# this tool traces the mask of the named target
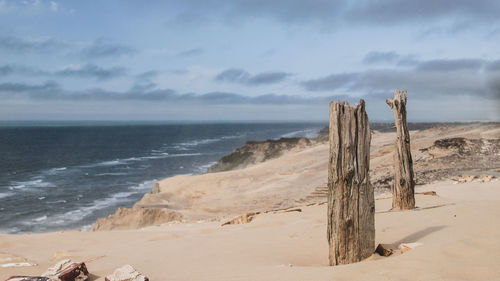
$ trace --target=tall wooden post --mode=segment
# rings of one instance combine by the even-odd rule
[[[371,135],[368,118],[366,113],[364,100],[360,100],[360,104],[351,108],[347,102],[330,102],[330,131],[329,135],[330,147],[328,177],[328,217],[327,236],[329,244],[329,265],[354,263],[371,256],[375,249],[375,232],[374,217],[375,211],[374,192],[369,180],[370,145]]]
[[[392,194],[393,198],[392,203],[392,208],[402,210],[411,209],[415,208],[414,188],[415,184],[414,179],[413,165],[410,147],[410,137],[407,124],[406,113],[407,94],[406,89],[400,92],[397,88],[395,92],[394,99],[387,99],[386,102],[394,111],[395,124],[397,132],[397,138],[395,144],[396,150],[394,154],[394,179],[392,187]]]

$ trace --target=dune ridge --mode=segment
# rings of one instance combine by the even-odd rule
[[[139,216],[146,209],[163,209],[180,215],[171,217],[173,221],[223,220],[249,212],[261,212],[275,209],[288,208],[326,201],[326,189],[328,144],[324,141],[305,142],[297,140],[296,145],[281,150],[278,158],[267,159],[263,157],[252,158],[255,163],[246,163],[244,168],[194,176],[177,176],[165,179],[157,183],[151,192],[147,194],[130,209],[101,219],[93,226],[93,230],[130,229],[140,226],[154,225],[160,222]],[[456,178],[464,174],[484,173],[498,176],[500,167],[500,124],[456,124],[454,125],[440,125],[420,130],[411,131],[412,147],[417,184],[427,184],[440,180]],[[383,132],[373,131],[371,149],[370,177],[377,194],[388,192],[392,178],[392,157],[395,134],[391,132]],[[256,148],[260,155],[266,155],[261,146]],[[234,152],[241,154],[242,147]],[[243,149],[248,153],[249,147]]]

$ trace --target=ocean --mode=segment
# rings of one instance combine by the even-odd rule
[[[250,140],[276,139],[282,137],[314,137],[327,123],[206,123],[114,122],[1,122],[0,130],[0,233],[21,233],[44,232],[69,229],[88,230],[97,218],[108,216],[121,207],[130,207],[152,188],[156,181],[176,175],[203,173],[220,158]]]

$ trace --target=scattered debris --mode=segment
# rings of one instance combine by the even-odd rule
[[[283,212],[302,212],[302,209],[300,208],[297,208],[293,209],[286,210]]]
[[[54,261],[64,259],[70,257],[74,256],[73,255],[67,252],[61,251],[56,251],[53,255],[52,261]]]
[[[13,276],[6,280],[7,281],[53,281],[49,278],[45,277],[40,277],[22,276]]]
[[[17,262],[15,263],[11,263],[1,264],[0,267],[6,268],[11,267],[22,267],[37,266],[37,264],[29,262]]]
[[[33,262],[29,261],[25,258],[5,253],[0,253],[0,267],[4,268],[13,267],[20,267],[37,266],[37,264]]]
[[[56,264],[49,268],[48,268],[46,272],[42,274],[42,276],[49,277],[56,276],[58,272],[62,271],[65,268],[71,264],[71,260],[69,259],[65,259],[58,261]]]
[[[437,193],[434,191],[426,191],[424,192],[417,192],[416,194],[426,195],[437,196]]]
[[[406,252],[416,248],[417,247],[424,244],[416,242],[414,243],[403,243],[399,245],[399,250],[400,248],[401,254],[402,254]]]
[[[72,263],[70,259],[65,259],[60,261],[53,266],[48,269],[42,276],[50,278],[50,280],[63,281],[84,281],[88,279],[89,273],[86,267],[85,263],[81,262],[82,263]]]
[[[393,254],[393,250],[389,244],[379,244],[376,249],[375,252],[382,256],[386,257],[391,255]]]
[[[245,224],[250,222],[254,219],[253,218],[259,213],[251,212],[239,216],[231,220],[226,222],[221,225],[222,226],[233,224]]]
[[[149,281],[149,278],[145,276],[136,270],[130,265],[125,265],[115,270],[112,274],[105,277],[105,281]]]
[[[456,184],[460,184],[474,182],[479,182],[483,183],[488,182],[493,182],[497,180],[495,177],[496,176],[488,175],[482,175],[478,176],[474,175],[464,175],[457,177],[451,179],[456,182],[454,183]]]
[[[60,272],[59,272],[57,277],[62,281],[84,281],[88,279],[89,273],[86,267],[85,263],[81,262],[82,263],[74,263]]]

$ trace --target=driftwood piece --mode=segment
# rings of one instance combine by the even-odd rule
[[[85,263],[81,262],[82,263],[74,263],[70,265],[57,274],[60,281],[84,281],[88,279],[89,277],[89,273],[86,267]]]
[[[394,154],[394,180],[392,186],[392,196],[393,194],[392,208],[398,210],[403,210],[414,209],[415,207],[414,189],[415,185],[413,168],[413,164],[410,147],[410,137],[407,124],[406,113],[407,94],[406,90],[401,91],[397,90],[395,92],[394,99],[386,99],[386,103],[393,109],[394,113],[395,124],[397,132],[397,138],[395,144],[396,150]]]
[[[112,274],[105,277],[105,281],[149,281],[149,278],[145,276],[141,273],[139,272],[130,265],[125,265],[115,270]]]
[[[399,247],[401,254],[402,254],[409,251],[414,249],[419,246],[424,245],[421,243],[415,242],[413,243],[403,243],[399,245]]]
[[[354,263],[371,256],[375,249],[375,228],[374,221],[375,207],[374,192],[369,180],[370,145],[371,137],[368,117],[366,113],[364,100],[360,100],[360,104],[351,108],[347,102],[330,102],[330,131],[329,135],[330,147],[328,177],[328,217],[327,236],[329,244],[329,264],[334,265]]]
[[[234,224],[245,224],[250,222],[254,219],[253,218],[259,213],[251,212],[239,216],[233,219],[222,224],[221,226],[229,225]]]
[[[53,281],[49,278],[45,277],[41,277],[23,276],[11,276],[10,278],[5,281]]]
[[[76,263],[72,263],[70,259],[65,259],[58,262],[53,266],[48,269],[42,276],[50,278],[50,280],[67,281],[86,281],[89,277],[89,273],[84,262]]]
[[[434,191],[426,191],[424,192],[416,192],[416,194],[426,195],[437,196],[437,193]]]
[[[375,252],[382,256],[386,257],[392,255],[394,250],[391,247],[391,245],[385,244],[379,244],[376,249]]]

